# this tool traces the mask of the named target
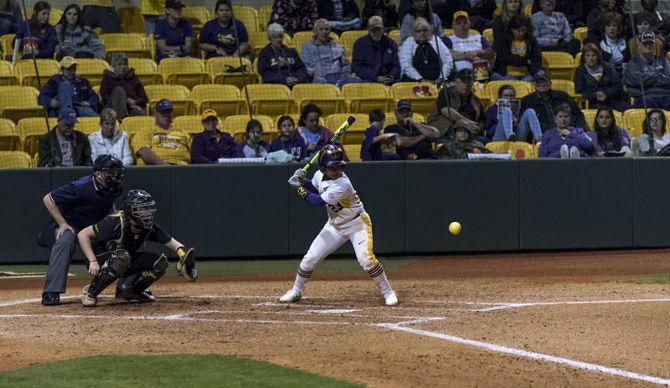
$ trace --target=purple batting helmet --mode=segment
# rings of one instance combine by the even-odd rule
[[[338,165],[344,167],[346,164],[344,160],[344,152],[340,145],[336,144],[326,144],[321,151],[318,162],[320,167],[323,168]]]

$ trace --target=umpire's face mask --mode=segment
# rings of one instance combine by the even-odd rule
[[[123,170],[118,168],[112,168],[110,169],[105,169],[99,172],[99,179],[104,187],[111,190],[115,190],[122,185],[123,177]]]

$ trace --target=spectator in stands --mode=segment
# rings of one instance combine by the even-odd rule
[[[533,26],[533,33],[535,37],[540,45],[542,51],[562,51],[567,52],[574,56],[579,52],[581,45],[580,41],[574,38],[568,20],[563,13],[555,11],[555,0],[541,0],[542,11],[533,14],[531,19]]]
[[[399,25],[399,18],[395,3],[391,0],[364,0],[363,4],[362,17],[364,23],[363,28],[369,28],[369,21],[371,17],[378,16],[382,18],[384,27],[396,29]]]
[[[431,11],[427,0],[412,0],[411,10],[402,18],[400,37],[401,46],[406,39],[414,35],[415,30],[415,26],[417,19],[421,18],[428,24],[429,36],[434,35],[440,37],[443,35],[442,27],[442,23],[438,15]]]
[[[272,23],[267,28],[267,33],[270,43],[260,51],[258,59],[258,70],[264,83],[273,83],[284,84],[290,87],[294,86],[295,84],[309,82],[309,79],[306,68],[300,57],[293,48],[289,48],[283,44],[284,34],[284,30],[282,26],[277,23]]]
[[[279,137],[273,141],[268,152],[274,152],[282,150],[293,156],[296,163],[304,160],[307,153],[307,147],[303,138],[298,132],[293,119],[291,116],[285,115],[276,120],[279,131]]]
[[[495,53],[488,41],[480,34],[470,34],[470,21],[468,13],[464,11],[457,11],[453,16],[453,24],[454,34],[442,38],[444,43],[449,50],[455,65],[455,70],[468,69],[473,70],[473,63],[482,62],[486,66],[482,69],[478,68],[474,75],[484,72],[481,78],[476,76],[477,80],[489,80],[488,71],[490,65],[489,61],[494,59]]]
[[[166,17],[157,21],[155,26],[154,35],[153,33],[156,46],[156,62],[158,63],[164,58],[171,57],[190,57],[192,52],[194,32],[191,24],[188,20],[181,17],[181,11],[184,6],[180,0],[165,0],[165,13]]]
[[[332,138],[333,132],[320,124],[320,119],[323,113],[317,105],[311,103],[304,106],[302,110],[298,125],[298,131],[305,143],[307,152],[306,159],[310,159],[320,147]]]
[[[240,55],[248,57],[251,56],[248,33],[246,27],[243,22],[233,18],[230,0],[217,0],[214,10],[216,18],[205,23],[200,32],[199,43],[200,49],[205,52],[205,59],[220,56],[235,56]]]
[[[368,22],[368,35],[361,37],[354,43],[352,59],[352,71],[365,82],[376,82],[388,85],[395,83],[400,77],[400,66],[398,56],[398,47],[395,41],[387,37],[384,33],[384,24],[381,16],[372,16]]]
[[[394,136],[396,147],[401,159],[406,160],[429,159],[436,159],[436,155],[432,148],[432,142],[441,135],[439,130],[432,126],[417,122],[413,118],[412,103],[406,99],[402,99],[397,102],[395,111],[397,123],[386,127],[383,132],[386,134],[397,134]]]
[[[44,1],[37,1],[33,7],[33,13],[30,19],[19,24],[15,39],[15,57],[19,57],[22,59],[38,58],[43,59],[53,59],[55,48],[57,44],[57,38],[55,30],[53,26],[49,24],[50,5]]]
[[[585,157],[595,154],[596,148],[593,141],[582,128],[574,127],[570,126],[572,114],[569,105],[565,104],[560,104],[555,111],[555,128],[545,132],[542,138],[539,153],[539,158],[576,158]]]
[[[160,17],[164,15],[165,8],[164,7],[164,0],[140,0],[139,3],[141,12],[144,20],[145,32],[148,35],[152,35],[154,32],[156,23]]]
[[[396,138],[397,133],[382,133],[385,121],[385,113],[380,109],[373,109],[369,114],[370,127],[366,129],[361,149],[361,161],[368,161],[391,160],[399,160],[400,158],[396,151]]]
[[[438,149],[437,154],[439,159],[468,159],[468,154],[492,153],[485,148],[484,144],[476,139],[474,134],[466,127],[460,123],[456,123],[452,129],[453,136],[449,137],[443,142],[443,146]]]
[[[135,150],[138,162],[142,161],[144,164],[151,165],[182,164],[187,164],[190,159],[190,153],[188,145],[189,135],[182,131],[172,128],[173,120],[173,105],[171,101],[167,99],[160,99],[155,106],[155,127],[151,130],[143,131],[135,133],[131,141],[133,150]]]
[[[102,33],[117,33],[121,32],[120,20],[115,8],[113,0],[83,0],[83,16],[84,24],[92,29],[101,28]]]
[[[657,156],[662,149],[670,144],[670,134],[667,130],[667,122],[666,117],[663,111],[659,109],[653,109],[648,112],[643,124],[643,132],[639,137],[632,139],[631,144],[632,151],[635,156]]]
[[[451,73],[453,61],[450,52],[444,44],[441,39],[435,39],[431,34],[430,26],[425,19],[420,18],[415,21],[413,29],[413,35],[402,43],[399,52],[399,60],[401,68],[401,81],[417,81],[434,82],[438,83],[448,78]]]
[[[67,107],[59,111],[59,118],[57,126],[39,139],[39,158],[38,167],[59,167],[88,166],[92,166],[91,149],[87,136],[80,132],[73,129],[78,121],[76,113],[71,107]]]
[[[583,6],[585,2],[584,0],[580,0],[576,1],[572,0],[554,0],[554,7],[556,11],[562,13],[568,21],[571,28],[576,28],[585,26],[586,16]],[[531,11],[534,14],[542,11],[542,0],[534,0],[533,2]]]
[[[236,146],[236,156],[239,158],[264,158],[267,154],[271,146],[260,137],[263,131],[262,125],[258,120],[252,119],[247,123],[246,130],[246,136],[245,140]]]
[[[501,4],[500,13],[494,17],[492,24],[492,29],[494,40],[493,47],[497,49],[500,45],[499,41],[506,37],[510,32],[509,27],[509,23],[512,17],[516,16],[521,17],[524,22],[526,22],[528,32],[532,31],[531,21],[524,14],[524,7],[521,0],[503,0]]]
[[[315,21],[318,19],[318,10],[316,0],[274,0],[273,2],[270,23],[277,23],[282,26],[291,35],[298,31],[306,31],[313,30]]]
[[[648,16],[651,23],[651,26],[654,31],[664,36],[670,31],[670,16],[657,10],[658,0],[641,0],[640,4],[642,8],[635,16],[643,15]]]
[[[487,139],[493,141],[522,141],[529,142],[532,138],[536,141],[541,141],[542,136],[542,132],[540,124],[534,109],[528,109],[521,113],[520,110],[520,101],[516,97],[516,92],[513,86],[509,85],[502,85],[498,91],[498,101],[485,112],[487,133],[486,134]]]
[[[146,115],[146,106],[148,99],[144,88],[140,80],[134,72],[134,68],[129,68],[127,55],[122,52],[115,52],[111,58],[111,68],[107,69],[103,72],[103,76],[100,87],[100,92],[103,108],[113,108],[121,121],[128,116],[142,116]]]
[[[543,133],[555,127],[555,110],[558,105],[568,104],[572,116],[570,121],[574,126],[583,129],[587,127],[584,116],[581,110],[572,97],[565,92],[551,89],[551,79],[548,73],[543,70],[539,70],[534,77],[535,92],[524,97],[521,102],[521,112],[525,112],[528,109],[533,109],[537,115]]]
[[[15,0],[0,0],[0,35],[14,33],[18,30],[19,23],[23,21],[23,17],[19,3]]]
[[[653,32],[645,32],[641,35],[640,54],[633,57],[628,63],[624,76],[624,83],[627,87],[627,91],[629,96],[633,97],[635,102],[634,107],[639,108],[645,107],[654,108],[670,109],[670,62],[663,56],[654,55],[656,37]]]
[[[452,128],[455,123],[459,123],[467,128],[477,136],[483,136],[485,127],[485,110],[479,98],[472,92],[473,78],[473,72],[468,69],[463,69],[457,73],[454,81],[451,87],[441,89],[436,100],[436,112],[430,115],[428,119],[428,124],[432,125],[440,131],[440,135],[444,136],[448,130]],[[485,142],[485,138],[481,137],[478,139]]]
[[[128,135],[117,127],[117,115],[115,111],[109,108],[105,108],[100,115],[100,129],[88,136],[91,149],[91,157],[93,161],[100,155],[108,154],[113,155],[123,162],[124,166],[133,165],[133,156],[130,148]]]
[[[538,42],[531,33],[527,22],[527,18],[520,16],[513,16],[508,23],[509,29],[502,38],[496,40],[498,43],[496,50],[497,57],[495,63],[494,72],[491,77],[492,80],[515,80],[532,81],[535,73],[541,69],[542,63],[541,51]],[[514,75],[510,74],[510,66],[525,68],[529,74],[523,75]]]
[[[593,129],[596,135],[596,145],[599,155],[603,155],[607,153],[616,153],[623,152],[629,157],[631,153],[630,145],[631,137],[626,129],[617,127],[615,118],[612,109],[606,108],[602,108],[597,111],[593,126]]]
[[[598,109],[604,107],[609,107],[622,112],[630,108],[630,104],[627,101],[628,98],[623,89],[623,83],[619,75],[613,67],[603,61],[601,53],[598,47],[592,43],[587,43],[582,51],[581,64],[575,71],[575,92],[584,96],[589,102],[590,109]]]
[[[236,144],[232,136],[228,133],[217,129],[220,122],[217,116],[217,112],[211,109],[205,109],[202,114],[203,132],[198,134],[193,137],[191,147],[191,164],[212,164],[217,163],[220,158],[231,158],[236,156]]]
[[[637,35],[629,39],[630,57],[632,58],[638,56],[640,53],[640,40],[642,35],[646,32],[653,32],[652,21],[652,16],[648,13],[640,13],[636,15],[635,20]],[[655,44],[654,54],[657,56],[666,56],[665,44],[659,35],[655,35],[655,39],[654,46]]]
[[[479,31],[492,27],[493,16],[496,9],[496,0],[450,0],[435,4],[433,3],[434,10],[441,19],[444,27],[453,27],[455,20],[452,16],[458,11],[462,11],[469,14],[471,24],[473,28]]]
[[[348,30],[360,30],[362,25],[359,8],[354,0],[317,0],[317,4],[319,17],[328,20],[332,29],[339,33]]]
[[[602,51],[603,61],[611,65],[622,76],[625,64],[630,60],[630,52],[628,44],[622,35],[622,26],[623,20],[620,14],[613,13],[608,13],[603,16],[602,20],[603,24],[602,33],[602,38],[597,44]]]
[[[77,65],[76,60],[72,57],[66,56],[59,62],[60,70],[60,74],[55,75],[45,84],[40,92],[38,99],[39,104],[43,106],[50,116],[59,116],[59,111],[66,107],[74,109],[79,117],[94,117],[98,116],[98,98],[89,81],[85,78],[77,76]]]
[[[307,69],[307,73],[312,77],[314,83],[325,83],[334,84],[341,88],[345,84],[350,83],[363,82],[360,78],[351,74],[351,66],[343,48],[329,36],[331,29],[328,21],[324,19],[318,19],[314,25],[314,37],[303,45],[300,56]]]
[[[598,0],[598,6],[592,9],[589,13],[587,19],[588,34],[587,35],[586,42],[597,43],[603,39],[603,29],[605,16],[609,14],[618,15],[617,11],[616,2],[615,0]],[[623,25],[619,27],[623,30]]]
[[[60,20],[55,26],[58,42],[56,49],[56,55],[57,59],[61,59],[66,56],[78,58],[99,58],[101,59],[105,57],[105,47],[91,28],[84,25],[80,7],[75,4],[71,4],[66,7]]]

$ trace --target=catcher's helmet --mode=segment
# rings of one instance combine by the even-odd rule
[[[111,189],[118,189],[122,184],[124,169],[122,161],[113,155],[109,154],[104,154],[97,157],[94,162],[93,167],[94,172],[100,172],[98,171],[106,172],[105,185],[106,186]]]
[[[134,190],[130,190],[126,195],[123,201],[123,211],[133,223],[146,229],[152,228],[154,215],[157,210],[156,203],[152,198],[150,194],[143,190],[136,189]]]
[[[335,166],[341,166],[343,167],[347,164],[344,160],[344,152],[340,145],[336,144],[327,144],[322,148],[318,161],[320,168]]]

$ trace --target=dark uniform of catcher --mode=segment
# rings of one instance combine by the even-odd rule
[[[106,217],[99,222],[82,230],[78,235],[79,243],[89,262],[88,273],[94,277],[89,286],[84,287],[82,299],[83,306],[91,307],[96,305],[98,295],[107,287],[117,279],[121,279],[117,284],[115,296],[120,299],[148,302],[154,301],[155,297],[148,292],[147,288],[163,276],[168,266],[168,261],[166,255],[142,250],[146,240],[164,244],[178,255],[177,272],[188,281],[195,281],[198,275],[195,265],[195,254],[193,248],[186,248],[179,242],[167,234],[154,220],[157,204],[145,190],[130,190],[123,201],[123,210]]]

